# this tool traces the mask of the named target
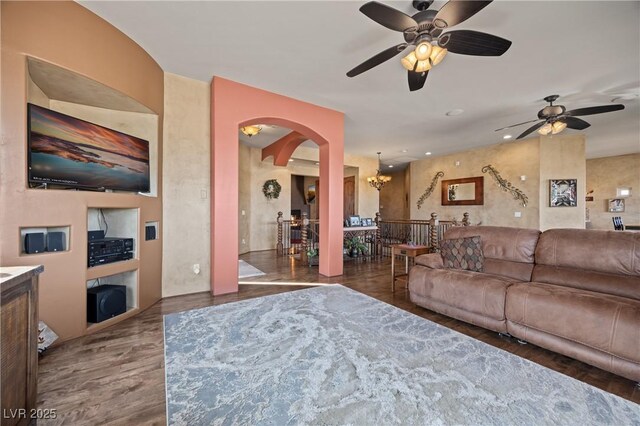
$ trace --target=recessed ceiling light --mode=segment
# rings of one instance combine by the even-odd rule
[[[425,155],[428,156],[432,154],[431,152],[425,152]]]
[[[409,151],[407,149],[403,149],[402,152],[402,153],[406,153]]]
[[[503,136],[503,139],[507,140],[512,138],[512,135],[508,134],[507,134]]]
[[[294,161],[294,159],[290,159],[287,161],[292,162]]]
[[[395,167],[392,165],[387,166],[390,168],[391,168]]]
[[[319,162],[315,162],[315,165],[319,165],[320,163]]]
[[[465,111],[463,109],[455,108],[457,109],[453,109],[447,112],[446,113],[447,116],[456,116],[461,114]]]

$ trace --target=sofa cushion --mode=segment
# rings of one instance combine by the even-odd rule
[[[640,233],[570,229],[555,229],[546,231],[541,235],[536,251],[536,262],[532,279],[536,281],[627,297],[640,300]]]
[[[478,272],[450,269],[432,269],[417,265],[410,270],[409,289],[411,293],[455,307],[498,320],[504,320],[506,288],[513,283],[513,280]]]
[[[514,323],[563,338],[636,363],[640,363],[640,301],[582,290],[536,282],[514,284],[507,289],[506,308],[507,326],[509,330],[509,323]],[[526,341],[528,336],[515,334]]]
[[[506,260],[515,262],[530,263],[534,263],[534,255],[540,231],[532,229],[528,229],[509,227],[483,226],[467,226],[465,227],[451,227],[445,233],[444,239],[461,238],[475,236],[481,236],[484,257],[487,258]]]
[[[431,253],[427,254],[416,256],[414,260],[416,264],[422,265],[431,268],[436,269],[440,269],[444,268],[444,265],[442,257],[439,253]]]
[[[504,276],[520,281],[530,281],[533,268],[535,248],[541,231],[530,229],[517,228],[509,227],[480,226],[469,226],[465,227],[451,227],[445,233],[445,239],[475,236],[481,237],[484,260],[484,272],[490,274]]]
[[[445,268],[459,269],[479,272],[483,272],[484,262],[484,258],[481,245],[481,239],[478,235],[470,237],[441,240],[440,245],[441,254]]]

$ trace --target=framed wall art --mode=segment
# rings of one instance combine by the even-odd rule
[[[549,204],[550,207],[577,207],[577,179],[550,179]]]
[[[608,212],[617,213],[624,212],[625,210],[625,199],[623,198],[617,198],[615,199],[609,199],[608,202]]]

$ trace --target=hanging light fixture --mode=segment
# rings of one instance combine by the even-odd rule
[[[559,120],[551,123],[547,123],[541,127],[537,132],[543,135],[547,135],[550,133],[554,135],[559,133],[563,131],[567,126],[566,122],[560,121]]]
[[[242,133],[249,137],[251,137],[257,135],[262,129],[263,128],[259,125],[251,125],[253,126],[249,126],[241,127],[240,129]]]
[[[378,152],[378,168],[375,176],[366,178],[371,186],[379,191],[383,188],[385,184],[391,180],[391,177],[382,175],[380,168],[380,158],[381,152]]]
[[[402,66],[409,71],[420,72],[429,71],[434,66],[440,63],[444,58],[448,50],[437,45],[432,45],[427,39],[417,45],[417,47],[406,56],[401,59]]]

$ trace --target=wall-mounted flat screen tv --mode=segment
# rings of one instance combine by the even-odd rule
[[[84,189],[129,191],[134,192],[149,192],[150,183],[149,172],[149,141],[32,104],[28,104],[28,178],[30,183],[57,185]]]

